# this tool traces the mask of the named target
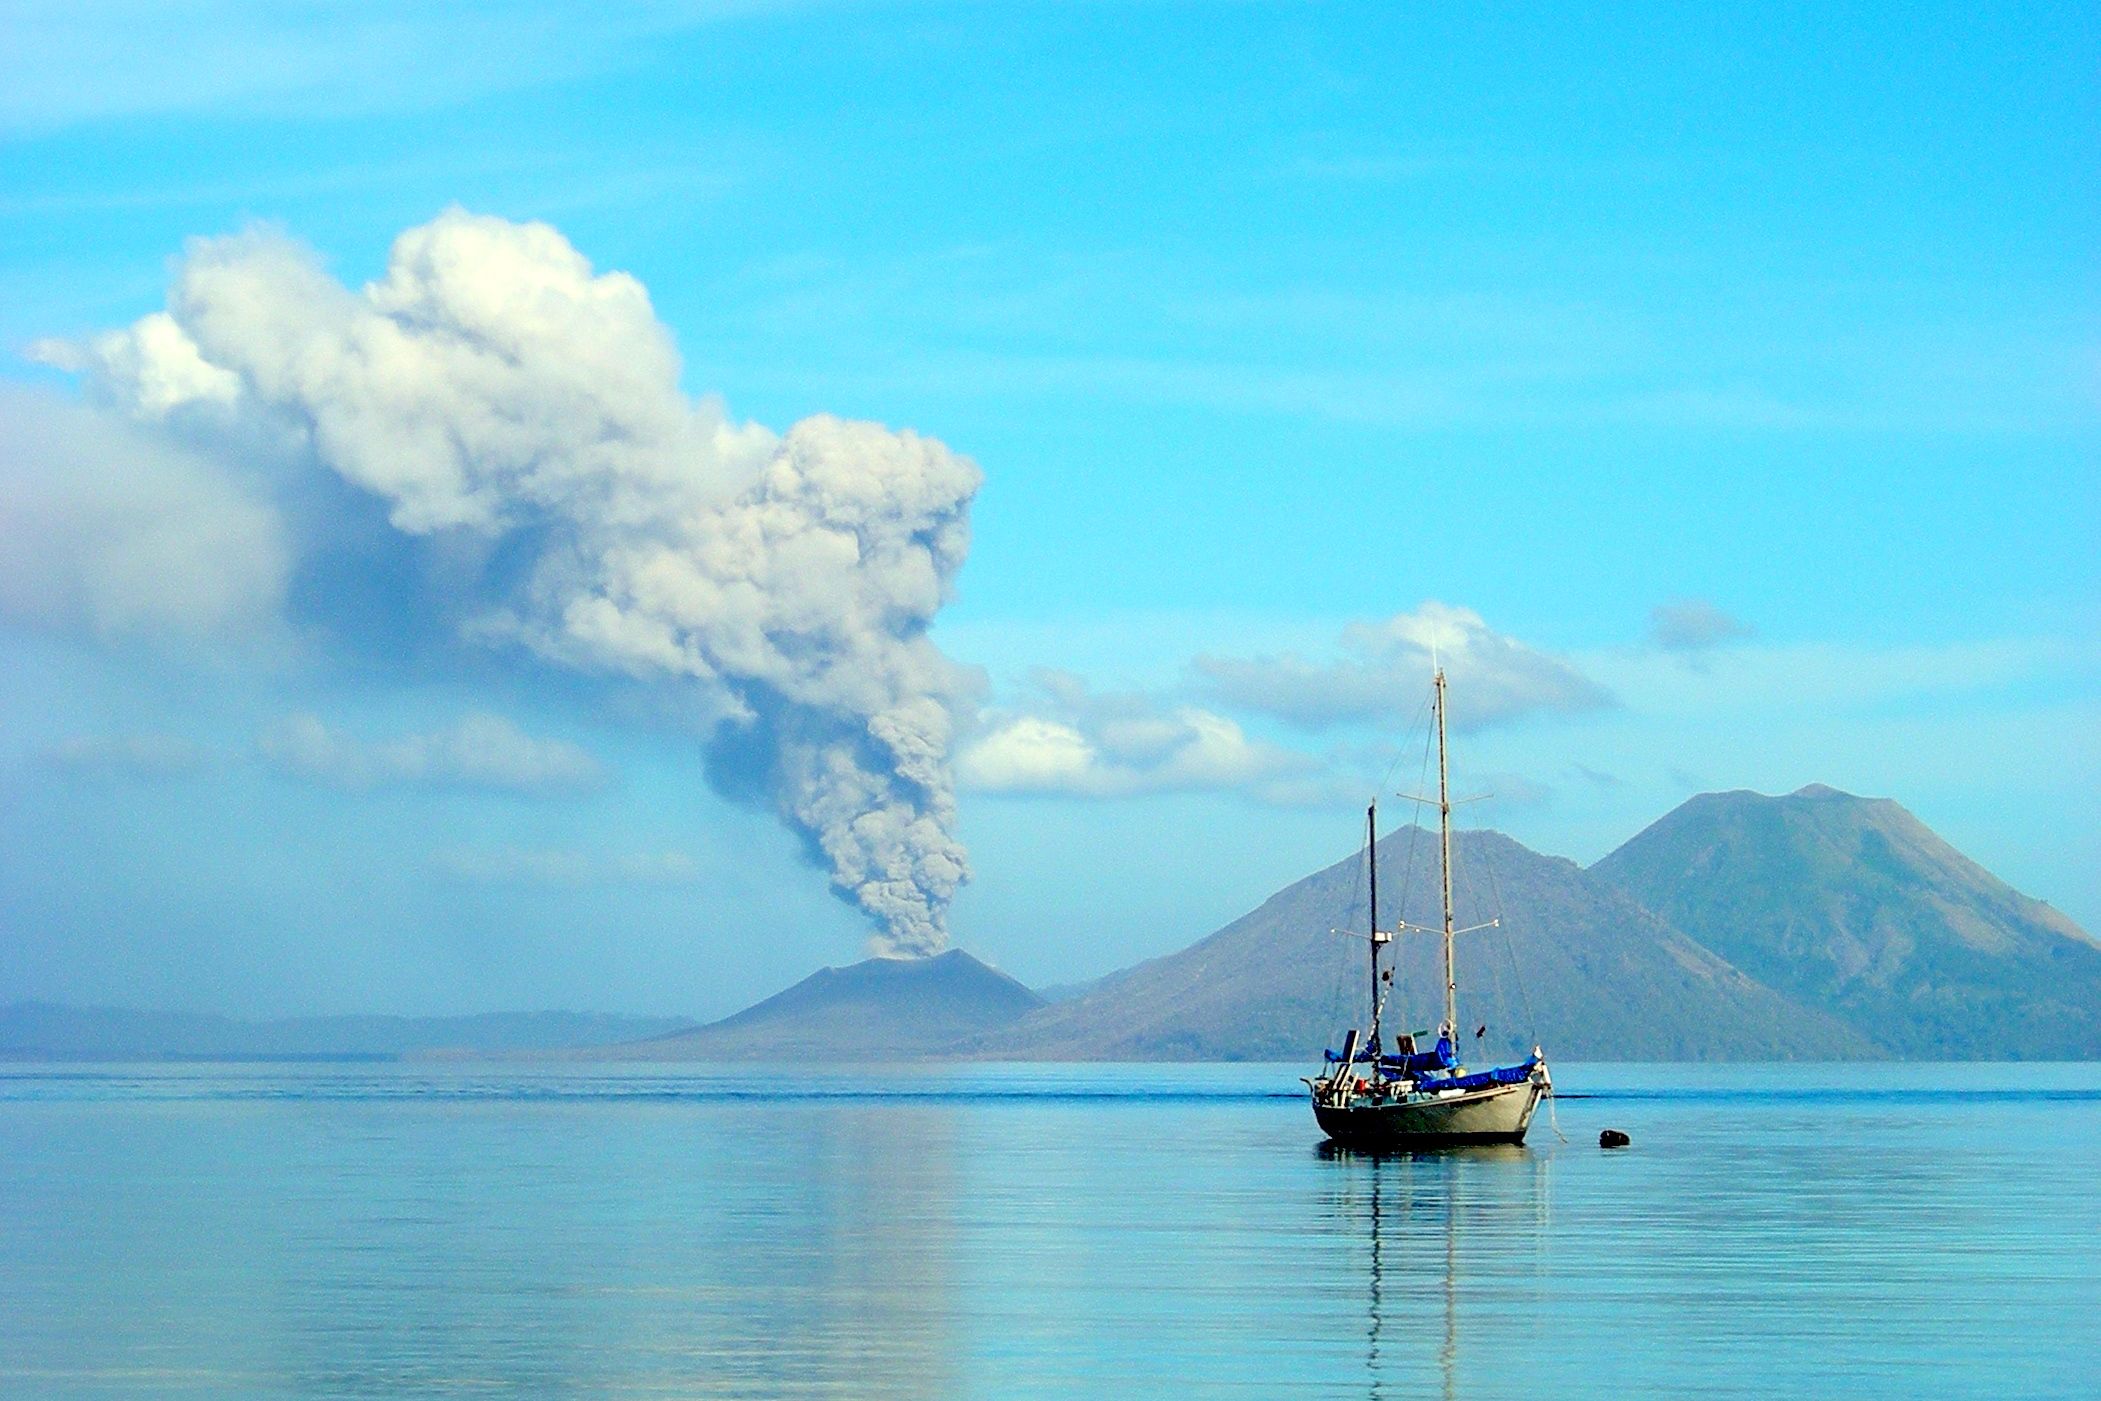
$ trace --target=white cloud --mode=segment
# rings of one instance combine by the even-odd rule
[[[276,620],[286,585],[290,555],[280,518],[231,474],[175,444],[44,392],[0,386],[0,618],[42,627],[83,629],[106,637],[173,634],[194,639],[222,639],[255,633]]]
[[[1349,624],[1341,638],[1343,657],[1312,661],[1293,653],[1242,659],[1203,655],[1193,665],[1211,695],[1228,703],[1312,729],[1358,724],[1408,725],[1423,707],[1433,666],[1441,663],[1451,680],[1453,727],[1477,728],[1544,712],[1584,710],[1610,704],[1610,696],[1571,664],[1490,629],[1474,611],[1433,601],[1380,622]]]
[[[1297,804],[1328,800],[1336,785],[1319,759],[1249,737],[1235,721],[1205,709],[1132,694],[1092,695],[1079,677],[1045,670],[1035,676],[1035,692],[1021,708],[988,714],[984,731],[958,756],[959,775],[966,785],[981,792],[1099,798],[1168,792],[1237,791],[1270,803]]]
[[[313,714],[288,716],[261,736],[257,748],[268,763],[284,775],[349,790],[393,786],[460,787],[546,796],[582,793],[602,787],[609,778],[603,766],[586,751],[568,742],[530,737],[504,717],[473,713],[447,729],[370,742],[330,728]]]
[[[101,333],[82,343],[56,339],[40,340],[27,348],[30,360],[76,374],[93,371],[107,397],[149,418],[161,418],[182,407],[201,404],[231,407],[240,398],[240,378],[204,359],[188,336],[167,312],[154,312],[124,330]]]

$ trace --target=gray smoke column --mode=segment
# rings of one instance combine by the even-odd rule
[[[193,243],[178,268],[167,311],[84,344],[44,352],[88,372],[92,389],[139,417],[218,423],[230,442],[290,438],[312,460],[382,500],[394,530],[452,554],[505,561],[476,574],[458,634],[465,645],[519,648],[551,665],[678,685],[711,736],[709,770],[728,792],[761,791],[825,866],[836,889],[877,921],[879,951],[917,956],[945,945],[945,910],[970,871],[956,834],[951,749],[968,678],[925,637],[968,551],[968,508],[982,474],[932,438],[820,415],[779,434],[729,421],[719,403],[681,392],[679,359],[640,282],[622,273],[597,274],[554,228],[452,212],[398,237],[383,277],[357,291],[340,284],[305,248],[270,232]]]

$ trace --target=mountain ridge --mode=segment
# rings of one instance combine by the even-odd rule
[[[1858,796],[1815,783],[1782,796],[1741,790],[1697,795],[1649,825],[1590,868],[1762,982],[1827,1009],[1893,1055],[1958,1056],[1986,1044],[1997,1058],[2101,1057],[2101,944],[2055,908],[2016,891],[1940,837],[1895,800]]]
[[[1586,869],[1486,829],[1453,833],[1458,924],[1497,924],[1458,937],[1462,1053],[1477,1062],[1521,1055],[1536,1041],[1557,1059],[2101,1058],[2101,945],[2062,913],[2009,887],[1894,802],[1813,784],[1779,797],[1742,790],[1694,795]],[[440,1018],[337,1016],[246,1022],[230,1017],[23,1002],[0,1008],[0,1059],[271,1059],[525,1056],[569,1060],[732,1060],[821,1053],[853,1059],[1307,1059],[1364,1019],[1366,895],[1362,850],[1285,886],[1235,920],[1181,949],[1039,993],[958,948],[924,960],[873,959],[824,970],[717,1022],[553,1012]],[[1410,826],[1381,839],[1381,923],[1437,924],[1434,833]],[[1406,932],[1393,945],[1387,1027],[1425,1032],[1442,1014],[1437,939]]]
[[[1875,1045],[1825,1014],[1768,989],[1567,859],[1540,855],[1500,833],[1472,830],[1454,833],[1454,870],[1474,874],[1459,880],[1455,901],[1461,926],[1501,919],[1501,926],[1458,937],[1460,1008],[1464,1022],[1494,1034],[1462,1039],[1470,1055],[1519,1056],[1537,1042],[1567,1059],[1861,1058],[1878,1055]],[[1110,974],[1081,995],[1032,1013],[996,1040],[973,1044],[974,1053],[1050,1059],[1295,1059],[1312,1055],[1362,1018],[1364,971],[1335,930],[1366,927],[1362,853],[1289,885],[1240,918],[1186,948]],[[1398,1024],[1426,1032],[1440,1015],[1442,978],[1435,938],[1404,934],[1394,944]],[[1383,883],[1404,905],[1382,902],[1381,922],[1436,923],[1434,882],[1406,874],[1408,846],[1422,866],[1435,835],[1405,827],[1380,841],[1382,871],[1404,873]],[[1643,988],[1642,1009],[1619,1024],[1585,1010],[1615,1006],[1632,986]]]
[[[960,948],[922,959],[871,958],[847,966],[822,968],[792,986],[718,1021],[644,1040],[578,1052],[579,1057],[645,1060],[741,1060],[807,1053],[817,1045],[860,1060],[913,1059],[942,1055],[975,1035],[1010,1024],[1046,1003],[1040,995]]]

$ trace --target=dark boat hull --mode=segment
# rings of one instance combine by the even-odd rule
[[[1542,1077],[1449,1096],[1383,1100],[1355,1097],[1343,1104],[1324,1104],[1316,1100],[1313,1106],[1318,1125],[1329,1138],[1341,1146],[1372,1151],[1429,1148],[1473,1144],[1515,1144],[1523,1141],[1539,1102],[1550,1089]]]

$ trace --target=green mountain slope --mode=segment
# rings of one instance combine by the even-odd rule
[[[1592,874],[1617,886],[1755,978],[1799,1000],[1824,1008],[1891,1052],[1910,1057],[2050,1059],[2101,1057],[2101,946],[2058,911],[2015,891],[1958,852],[1894,801],[1862,798],[1816,784],[1781,798],[1736,791],[1691,799],[1593,866]]]

